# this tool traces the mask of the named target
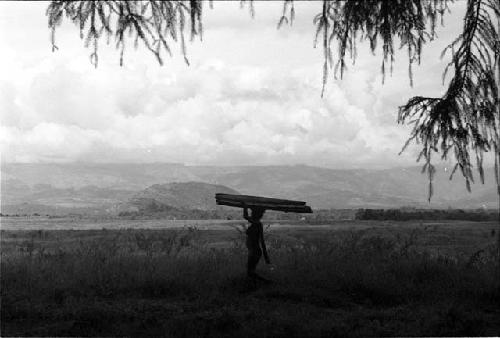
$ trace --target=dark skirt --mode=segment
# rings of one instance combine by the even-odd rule
[[[262,251],[260,247],[258,242],[256,243],[255,243],[247,238],[248,257],[247,270],[248,274],[254,274],[257,266],[262,256]]]

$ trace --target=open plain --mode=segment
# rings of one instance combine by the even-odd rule
[[[242,221],[196,221],[59,219],[3,217],[1,228],[1,330],[2,336],[244,336],[402,336],[415,335],[428,336],[499,335],[498,264],[495,254],[496,222],[424,222],[341,221],[320,225],[309,225],[301,223],[272,222],[265,232],[272,263],[271,268],[261,262],[257,270],[274,282],[269,285],[252,284],[245,277],[246,251]]]

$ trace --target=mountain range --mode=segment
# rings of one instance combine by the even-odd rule
[[[88,209],[112,212],[148,201],[152,201],[175,208],[207,210],[215,207],[213,196],[219,192],[234,193],[303,200],[314,209],[333,208],[389,208],[407,206],[426,208],[499,208],[492,168],[486,169],[485,183],[472,184],[472,193],[467,192],[463,178],[457,173],[453,180],[449,180],[449,169],[443,166],[438,168],[433,181],[434,194],[430,204],[427,200],[428,180],[418,167],[383,169],[330,169],[304,165],[286,166],[191,166],[175,163],[111,164],[89,163],[71,163],[65,164],[43,163],[22,164],[16,163],[1,163],[1,198],[2,212],[17,210],[22,206],[39,206],[66,211],[72,209],[84,210]]]

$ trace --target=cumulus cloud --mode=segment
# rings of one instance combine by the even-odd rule
[[[136,161],[181,162],[193,164],[290,164],[303,163],[333,167],[386,166],[408,165],[414,162],[414,153],[410,151],[402,156],[397,155],[408,134],[408,128],[396,125],[397,106],[423,86],[439,88],[439,74],[425,78],[419,86],[410,90],[405,66],[382,86],[378,66],[380,59],[364,53],[341,81],[330,81],[325,97],[321,99],[321,52],[312,48],[313,28],[310,24],[310,17],[299,20],[297,30],[276,31],[274,26],[261,26],[272,18],[262,9],[256,14],[262,18],[243,25],[226,19],[215,8],[213,16],[207,15],[205,42],[190,47],[191,67],[184,65],[181,58],[168,59],[165,67],[160,67],[142,51],[127,54],[125,68],[118,67],[115,52],[104,49],[98,69],[93,69],[87,58],[88,52],[82,49],[72,26],[62,31],[61,51],[50,55],[36,42],[27,56],[19,52],[25,48],[9,40],[0,66],[11,78],[0,78],[0,141],[2,160],[18,162],[57,161]],[[25,27],[35,38],[48,35],[43,26]],[[40,16],[34,23],[44,23],[43,6],[39,6],[42,11],[33,13]],[[422,73],[441,64],[434,62],[421,68]],[[314,8],[300,4],[306,12],[315,12]]]

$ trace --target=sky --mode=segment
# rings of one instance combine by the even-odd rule
[[[204,33],[202,42],[196,40],[187,44],[189,67],[185,64],[178,46],[174,47],[173,56],[165,58],[163,67],[158,64],[153,55],[140,46],[137,50],[127,45],[123,68],[119,64],[119,54],[113,46],[101,42],[98,68],[89,62],[90,50],[85,48],[77,27],[66,21],[56,32],[57,52],[52,52],[44,2],[0,2],[0,146],[2,162],[176,162],[191,165],[287,165],[304,164],[334,168],[385,168],[414,165],[418,148],[412,147],[398,155],[410,132],[410,127],[397,124],[397,108],[414,95],[439,96],[444,90],[441,74],[448,59],[440,59],[441,50],[454,39],[462,28],[465,0],[453,5],[443,27],[438,28],[438,38],[424,47],[421,65],[414,70],[414,88],[409,85],[406,51],[398,51],[392,76],[387,76],[383,85],[380,70],[381,52],[372,55],[365,44],[360,44],[355,66],[351,64],[342,80],[329,79],[324,97],[321,97],[323,56],[321,48],[313,48],[315,29],[312,18],[321,10],[321,2],[296,2],[296,20],[292,27],[276,28],[283,6],[281,1],[255,3],[256,16],[252,19],[247,8],[240,8],[239,3],[215,2],[212,10],[205,3],[203,15]]]

